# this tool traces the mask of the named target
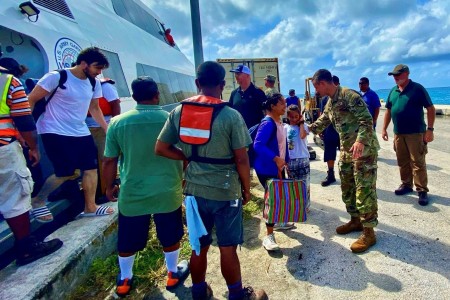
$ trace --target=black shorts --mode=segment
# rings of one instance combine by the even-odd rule
[[[47,133],[45,134],[41,134],[42,141],[47,155],[53,166],[55,175],[58,177],[62,177],[73,176],[75,169],[86,170],[90,170],[97,169],[98,166],[97,151],[94,141],[91,135],[80,137],[65,136],[56,134]]]
[[[327,141],[324,140],[324,162],[331,160],[335,161],[336,160],[337,152],[340,142],[331,140]]]
[[[118,224],[118,252],[125,253],[133,253],[144,249],[147,243],[150,226],[151,214],[146,215],[129,217],[122,215],[119,211]],[[183,236],[184,232],[182,220],[182,211],[181,206],[177,210],[167,213],[162,213],[154,214],[153,217],[156,228],[157,237],[163,247],[169,247],[174,245],[180,241]]]

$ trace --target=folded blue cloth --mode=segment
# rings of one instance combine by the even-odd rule
[[[200,243],[199,239],[204,235],[208,235],[205,227],[199,214],[197,202],[194,196],[186,196],[185,199],[186,216],[188,232],[189,236],[189,240],[191,247],[195,252],[197,256],[200,255]]]

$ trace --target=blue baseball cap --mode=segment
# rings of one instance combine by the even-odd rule
[[[238,65],[238,67],[234,69],[230,70],[230,72],[237,73],[242,73],[246,74],[251,75],[251,73],[250,69],[246,66],[242,64],[240,65]]]

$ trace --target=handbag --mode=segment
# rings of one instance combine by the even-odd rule
[[[265,203],[263,213],[263,218],[269,223],[303,222],[307,221],[307,205],[308,207],[307,188],[306,183],[303,181],[291,179],[269,179],[266,184],[264,199]]]

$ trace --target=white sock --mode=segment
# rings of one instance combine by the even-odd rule
[[[179,257],[180,249],[177,249],[177,250],[170,252],[164,252],[166,265],[168,272],[176,273],[178,271],[177,266]]]
[[[123,257],[119,256],[119,263],[121,275],[121,280],[123,280],[126,278],[132,279],[133,273],[132,271],[135,257],[135,255],[133,255],[128,257]]]

